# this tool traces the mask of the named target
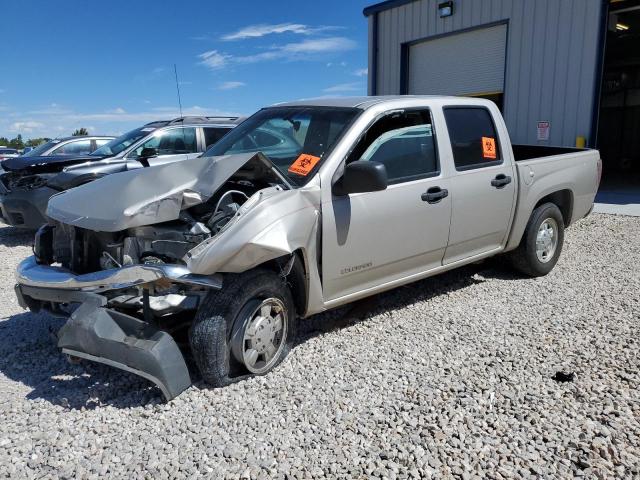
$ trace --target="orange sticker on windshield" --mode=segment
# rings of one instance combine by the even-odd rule
[[[305,176],[308,175],[320,159],[320,157],[315,156],[308,154],[301,154],[295,161],[288,169],[288,171],[296,174]]]
[[[484,158],[493,159],[497,158],[496,150],[495,139],[490,137],[482,137],[482,149]]]

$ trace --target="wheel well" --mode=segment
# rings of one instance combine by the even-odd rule
[[[567,189],[561,190],[548,195],[540,199],[535,206],[534,210],[544,203],[553,203],[559,208],[562,214],[565,226],[566,228],[571,222],[571,216],[573,209],[573,195],[571,191]]]
[[[285,278],[287,284],[290,289],[297,312],[300,316],[305,313],[307,306],[306,269],[303,255],[301,251],[297,250],[290,255],[283,256],[266,262],[257,267],[274,271],[275,273],[282,274],[287,267],[293,255],[293,264],[289,273]]]

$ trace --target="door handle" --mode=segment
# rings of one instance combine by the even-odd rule
[[[499,174],[492,180],[491,181],[491,185],[496,188],[500,189],[507,185],[512,181],[511,177],[504,174]]]
[[[444,197],[445,199],[448,195],[448,189],[442,189],[439,187],[431,187],[424,193],[421,196],[422,201],[425,201],[431,204],[439,203]]]

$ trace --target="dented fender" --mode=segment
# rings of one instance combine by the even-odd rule
[[[240,273],[256,267],[268,261],[299,251],[303,254],[307,276],[307,310],[322,311],[322,292],[317,260],[318,250],[318,238],[321,218],[320,203],[320,186],[316,184],[294,190],[266,189],[255,193],[240,210],[238,215],[227,228],[217,236],[209,239],[189,251],[183,259],[190,271],[197,274],[210,275],[217,273]]]

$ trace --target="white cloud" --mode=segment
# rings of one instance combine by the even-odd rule
[[[0,117],[0,132],[5,131],[30,137],[51,137],[69,135],[76,129],[82,127],[88,128],[92,132],[104,134],[118,134],[140,126],[145,123],[157,120],[168,120],[179,116],[179,110],[177,106],[168,106],[148,109],[143,111],[129,112],[121,108],[100,112],[77,112],[73,110],[66,110],[62,114],[45,109],[41,114],[18,113],[11,122],[5,121],[6,117]],[[195,105],[183,109],[183,115],[208,116],[238,116],[239,112],[229,112]]]
[[[23,122],[15,122],[10,125],[9,129],[11,132],[22,133],[32,133],[35,129],[42,128],[44,124],[34,121],[25,121]]]
[[[250,25],[230,34],[224,35],[221,39],[227,41],[240,40],[252,38],[258,38],[273,34],[292,33],[296,34],[309,35],[317,33],[322,31],[335,29],[339,27],[330,26],[312,27],[304,24],[288,23],[280,24],[264,24]]]
[[[214,50],[198,55],[201,60],[201,64],[205,65],[212,69],[216,70],[233,63],[238,64],[249,64],[280,59],[293,60],[311,60],[319,56],[344,52],[355,48],[357,43],[352,40],[344,37],[326,37],[328,38],[309,39],[299,42],[272,46],[269,50],[252,55],[238,56],[234,56]]]
[[[353,72],[354,75],[359,77],[363,77],[368,75],[368,68],[360,68],[362,69],[358,69]]]
[[[229,90],[236,89],[242,87],[246,85],[246,83],[239,81],[226,81],[228,82],[223,82],[218,85],[217,88],[219,90]]]
[[[362,87],[360,83],[356,82],[346,83],[340,84],[330,87],[324,89],[323,92],[328,93],[339,93],[352,92],[361,91]]]
[[[200,63],[212,69],[218,69],[223,67],[227,64],[228,60],[232,58],[230,55],[218,52],[217,50],[212,50],[203,53],[197,56],[201,59]]]

